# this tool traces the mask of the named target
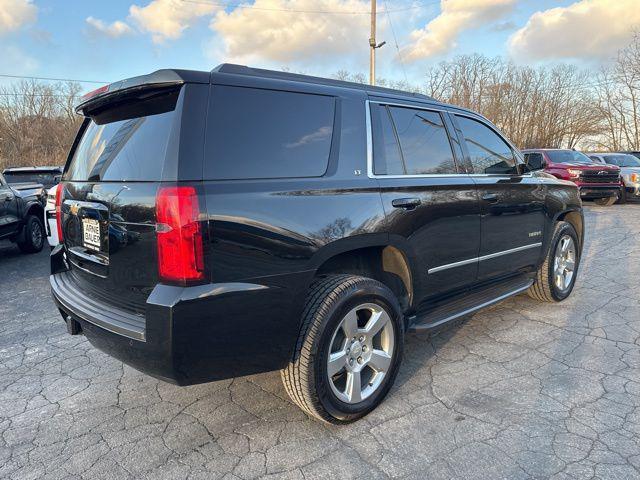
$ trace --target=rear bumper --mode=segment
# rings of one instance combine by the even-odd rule
[[[178,287],[158,284],[147,298],[145,316],[137,315],[105,305],[83,295],[70,283],[67,272],[60,271],[51,275],[50,281],[53,298],[64,317],[68,316],[79,323],[87,339],[97,348],[139,370],[166,381],[180,385],[195,384],[284,368],[290,359],[298,333],[305,287],[310,279],[308,272],[270,278],[260,283],[232,283],[210,284],[192,287]],[[55,248],[52,254],[52,264],[54,255],[60,255],[61,248]]]

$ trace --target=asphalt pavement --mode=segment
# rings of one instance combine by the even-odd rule
[[[93,348],[82,336],[69,336],[48,292],[48,252],[23,256],[14,245],[0,242],[0,478],[23,479],[111,478],[206,479],[298,479],[401,478],[430,479],[473,478],[640,479],[640,204],[586,208],[586,244],[575,292],[562,304],[541,304],[523,294],[469,317],[435,335],[408,335],[404,362],[394,388],[381,407],[362,420],[348,426],[327,426],[309,418],[289,402],[277,372],[183,388],[163,383],[126,366]]]

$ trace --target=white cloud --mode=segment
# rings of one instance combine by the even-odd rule
[[[122,21],[118,20],[108,24],[101,20],[90,16],[86,20],[87,23],[91,28],[94,31],[112,38],[116,38],[133,33],[133,29],[129,25]]]
[[[174,40],[180,38],[184,30],[193,25],[200,17],[212,15],[222,7],[215,5],[208,5],[206,0],[194,0],[194,2],[174,0],[154,0],[143,7],[132,5],[129,10],[129,17],[144,32],[150,33],[154,42],[159,44],[169,40]]]
[[[37,7],[33,5],[32,0],[0,0],[0,35],[18,30],[24,25],[35,22],[37,14]]]
[[[510,51],[516,57],[530,59],[597,57],[609,56],[630,41],[633,29],[640,25],[640,0],[582,0],[565,7],[559,7],[534,13],[523,28],[514,33],[509,42]]]
[[[415,30],[411,33],[411,45],[403,49],[402,56],[405,61],[414,61],[446,53],[455,48],[457,39],[464,30],[477,28],[503,18],[509,14],[517,0],[441,0],[441,13],[427,24],[423,29]]]
[[[369,16],[364,14],[349,14],[345,12],[367,12],[371,4],[366,0],[256,0],[251,8],[237,8],[230,12],[221,11],[211,20],[210,28],[217,33],[224,45],[224,56],[231,61],[249,61],[254,60],[280,62],[302,61],[360,52],[366,57],[369,22]],[[295,14],[281,10],[296,10]],[[327,11],[345,13],[321,13]]]

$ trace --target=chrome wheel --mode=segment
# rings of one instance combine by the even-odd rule
[[[566,291],[571,285],[575,273],[576,259],[576,250],[575,243],[572,237],[568,235],[563,235],[558,242],[555,253],[554,262],[554,285],[562,292]]]
[[[327,374],[332,391],[341,401],[351,404],[359,403],[373,394],[381,385],[391,366],[395,343],[395,334],[392,320],[387,312],[381,306],[371,303],[366,303],[353,308],[341,321],[333,334],[327,360]]]

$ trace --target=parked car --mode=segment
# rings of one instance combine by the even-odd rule
[[[624,151],[626,152],[621,152],[619,153],[624,153],[632,155],[640,159],[640,151]]]
[[[9,184],[2,173],[0,176],[0,240],[9,240],[17,244],[20,250],[25,253],[35,253],[41,251],[44,244],[45,232],[43,221],[43,213],[45,198],[44,189],[41,184],[33,183],[17,183]]]
[[[640,159],[634,155],[622,153],[589,153],[588,156],[596,163],[614,165],[621,169],[621,175],[623,186],[621,193],[620,202],[625,203],[629,197],[634,198],[640,198]]]
[[[43,222],[46,233],[46,237],[50,247],[54,247],[58,242],[55,215],[55,188],[58,184],[61,178],[63,171],[63,167],[57,166],[43,166],[41,167],[17,167],[4,169],[3,173],[8,183],[35,183],[40,184],[45,188],[46,201],[43,216]]]
[[[3,170],[3,174],[7,182],[11,184],[18,183],[41,184],[47,191],[59,183],[63,172],[63,167],[57,166],[42,166],[40,167],[20,167],[6,168]]]
[[[591,159],[581,152],[565,149],[527,149],[522,151],[529,166],[532,170],[542,170],[560,179],[571,181],[578,186],[581,198],[593,200],[596,204],[606,206],[613,205],[621,194],[621,186],[620,169],[612,165],[595,165]]]
[[[526,168],[522,155],[485,117],[471,111],[438,102],[429,97],[384,88],[225,64],[210,72],[166,70],[112,84],[88,95],[76,109],[85,117],[66,166],[58,202],[62,244],[52,250],[52,294],[71,334],[84,333],[93,345],[140,370],[181,386],[279,369],[291,399],[309,414],[334,424],[353,421],[373,410],[390,390],[401,363],[405,330],[429,330],[523,291],[540,300],[558,303],[569,296],[574,286],[583,244],[583,214],[576,185]],[[111,250],[112,225],[119,227],[118,249]]]

